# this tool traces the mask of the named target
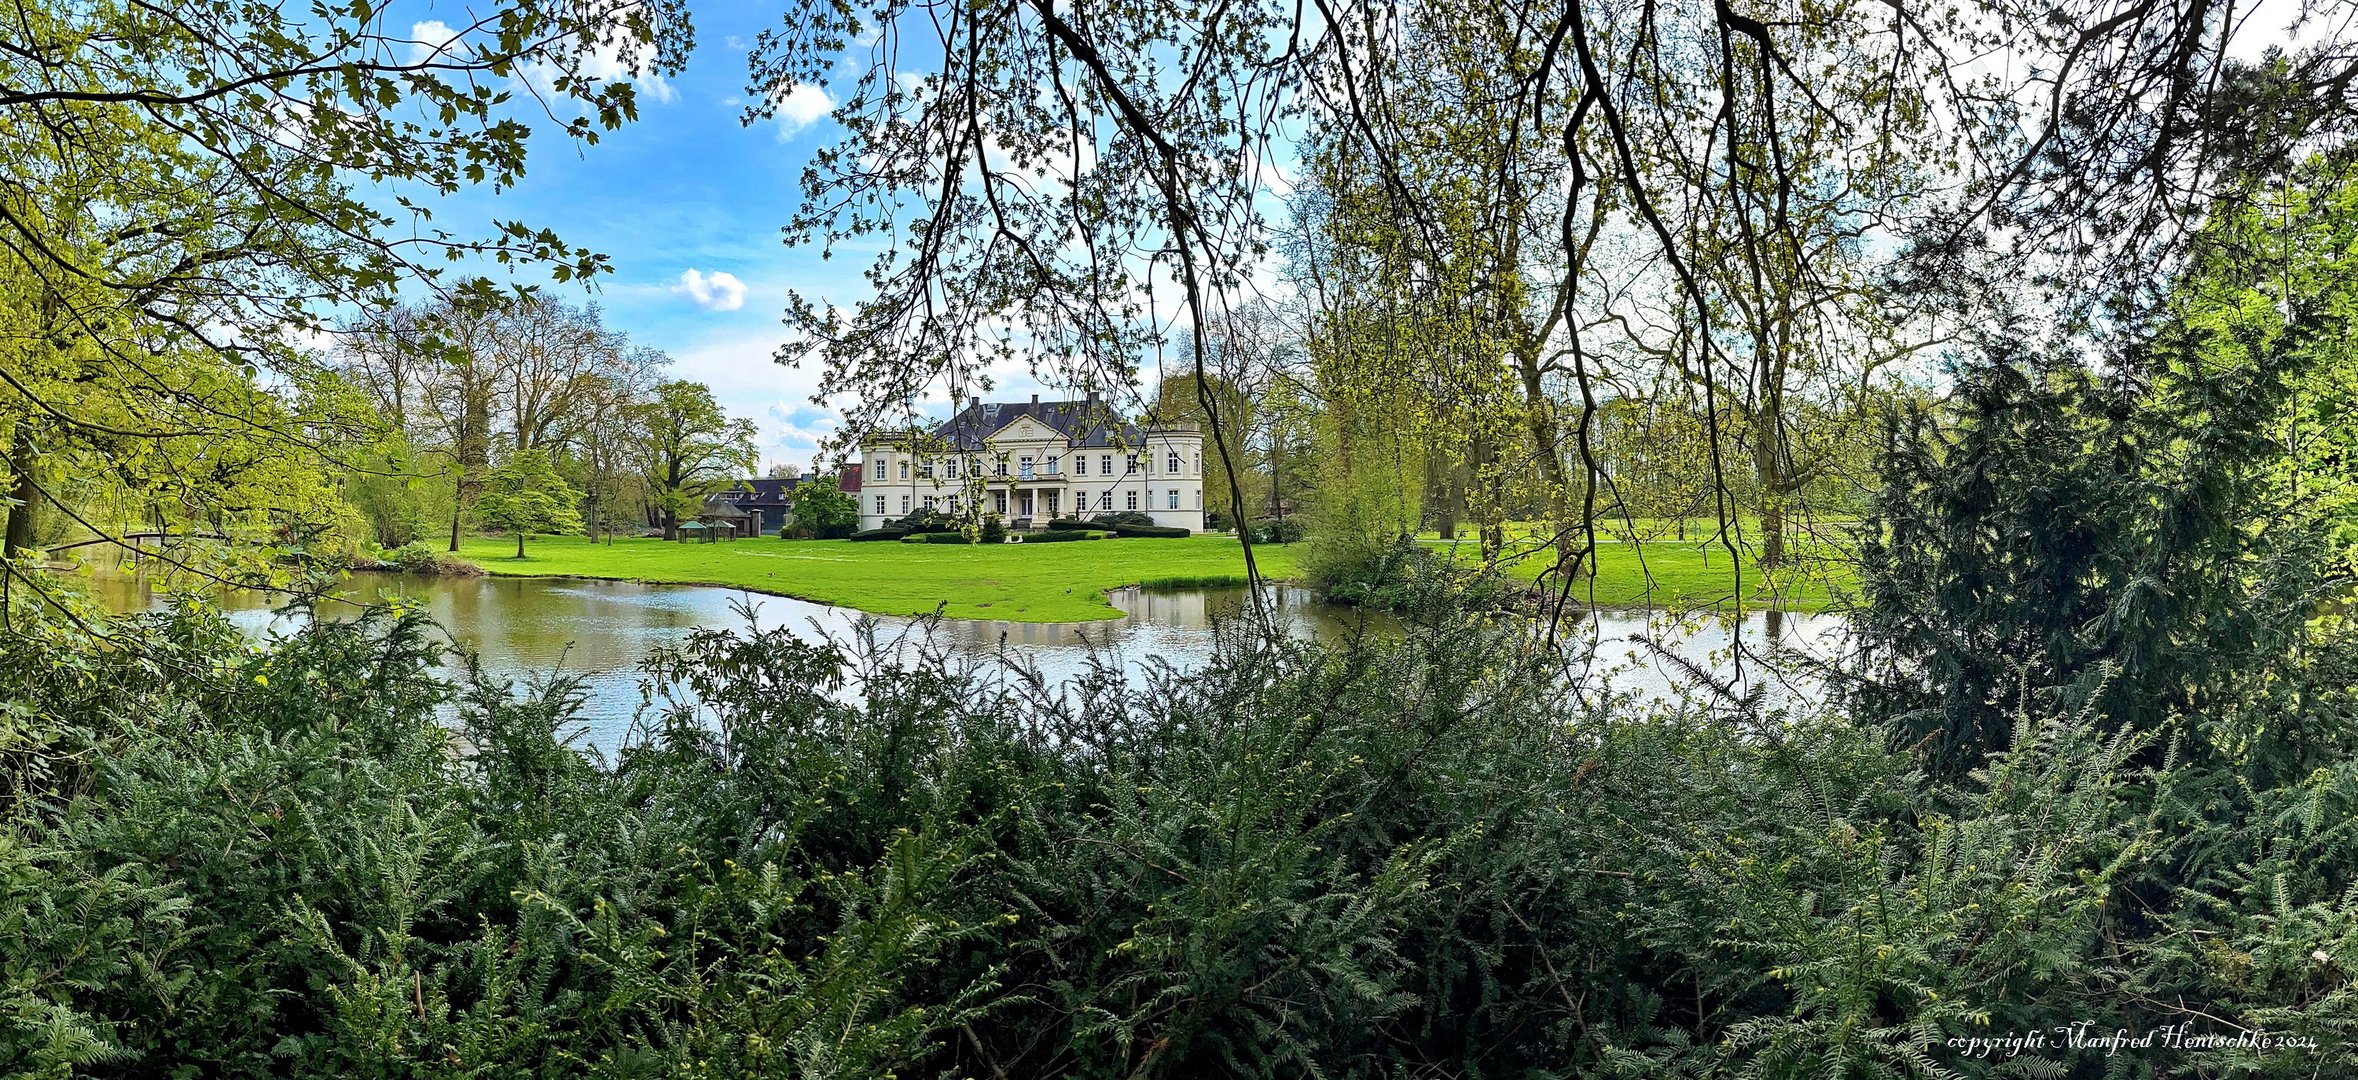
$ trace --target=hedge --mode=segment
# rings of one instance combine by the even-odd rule
[[[963,544],[972,542],[964,532],[925,532],[907,534],[901,542],[908,543],[949,544],[954,543]]]
[[[892,528],[888,527],[857,532],[846,538],[852,541],[861,542],[896,540],[902,539],[908,535],[906,530]]]
[[[1185,528],[1148,525],[1117,524],[1108,526],[1115,535],[1126,538],[1183,538],[1192,535],[1192,531]]]
[[[1025,536],[1021,542],[1026,543],[1050,543],[1105,539],[1109,534],[1102,531],[1075,528],[1053,529],[1049,531]]]

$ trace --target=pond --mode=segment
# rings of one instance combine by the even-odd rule
[[[362,574],[346,596],[362,602],[397,593],[420,605],[462,645],[479,653],[488,673],[517,681],[559,671],[581,673],[588,687],[584,741],[604,749],[618,744],[642,703],[638,665],[659,647],[678,642],[699,627],[744,627],[747,611],[764,627],[784,625],[800,634],[846,639],[864,619],[875,619],[880,640],[895,641],[920,628],[924,620],[866,615],[857,611],[789,598],[713,587],[547,578],[434,578]],[[1158,660],[1185,669],[1210,656],[1216,622],[1238,615],[1246,598],[1241,588],[1146,591],[1133,588],[1109,596],[1123,618],[1078,624],[939,619],[933,623],[934,639],[979,660],[1007,653],[1019,656],[1058,682],[1086,670],[1092,650],[1134,670]],[[1610,673],[1611,686],[1643,696],[1667,695],[1686,676],[1665,652],[1727,677],[1732,641],[1756,653],[1772,648],[1820,656],[1838,648],[1844,621],[1835,615],[1753,612],[1741,622],[1719,616],[1675,623],[1643,612],[1599,611],[1587,620],[1599,674]],[[1379,633],[1397,630],[1387,617],[1318,602],[1309,590],[1283,585],[1270,590],[1287,633],[1326,640],[1363,628]],[[270,594],[235,590],[216,598],[231,620],[257,637],[288,631],[296,625]],[[164,601],[149,582],[135,577],[102,575],[87,579],[95,598],[114,611],[145,610]],[[1761,664],[1749,664],[1745,677],[1760,676]]]

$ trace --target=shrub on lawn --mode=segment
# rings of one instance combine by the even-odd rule
[[[1099,527],[1105,527],[1122,525],[1151,526],[1155,524],[1151,516],[1145,513],[1136,511],[1123,511],[1096,515],[1089,520],[1090,524]]]
[[[911,533],[901,537],[901,543],[946,544],[964,544],[973,542],[964,532],[933,532]]]
[[[1021,539],[1022,543],[1053,543],[1103,539],[1110,535],[1104,532],[1077,528],[1065,528],[1029,535]]]
[[[988,513],[984,517],[980,527],[980,542],[988,544],[1004,543],[1007,537],[1006,529],[1003,521],[998,513]]]
[[[1180,527],[1168,527],[1149,524],[1144,525],[1128,524],[1113,524],[1109,530],[1117,536],[1127,538],[1183,538],[1192,535],[1191,530]]]
[[[1251,526],[1254,542],[1285,544],[1298,542],[1304,538],[1304,528],[1299,518],[1262,518],[1254,521]]]
[[[1050,530],[1084,530],[1090,527],[1089,522],[1076,518],[1056,518],[1050,520],[1046,527]]]
[[[452,555],[437,551],[420,542],[414,541],[384,552],[382,558],[371,563],[365,561],[355,567],[361,569],[384,570],[423,576],[481,576],[485,573],[480,567]]]
[[[957,530],[960,523],[943,512],[933,509],[922,509],[901,518],[887,521],[883,527],[900,529],[904,533],[921,533]]]
[[[907,530],[887,526],[881,528],[853,533],[847,539],[857,542],[865,542],[899,540],[909,535]]]

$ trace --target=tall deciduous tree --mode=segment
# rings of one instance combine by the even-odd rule
[[[677,539],[681,516],[693,516],[705,497],[739,477],[751,475],[759,462],[755,429],[751,421],[729,418],[704,384],[674,380],[655,385],[648,400],[635,406],[632,415],[637,431],[642,470],[648,482],[650,499],[668,541]]]
[[[433,222],[433,199],[479,183],[510,187],[523,173],[533,131],[584,145],[636,115],[638,87],[676,70],[689,38],[679,0],[502,0],[451,26],[396,6],[362,2],[296,6],[197,0],[173,4],[17,4],[0,12],[0,300],[24,347],[0,352],[0,415],[13,494],[7,554],[24,556],[50,511],[115,541],[114,530],[50,496],[58,474],[106,475],[161,516],[190,521],[274,517],[273,533],[313,535],[338,503],[304,485],[272,494],[254,484],[267,475],[294,481],[349,464],[344,435],[288,415],[277,395],[256,390],[255,375],[271,372],[270,387],[302,384],[316,360],[289,339],[325,331],[332,314],[380,305],[399,288],[482,297],[492,290],[451,263],[537,264],[562,281],[603,272],[605,259],[519,221],[459,233]],[[356,182],[409,193],[390,202],[355,190]],[[5,569],[29,587],[47,588],[10,559]],[[241,494],[223,497],[223,471],[238,472]]]

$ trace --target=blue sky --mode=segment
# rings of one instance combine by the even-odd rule
[[[812,153],[840,135],[823,113],[833,102],[815,87],[799,90],[774,119],[745,126],[746,44],[776,17],[774,10],[750,5],[704,5],[694,12],[697,46],[684,73],[658,83],[640,82],[638,121],[603,135],[600,144],[580,149],[558,135],[536,133],[523,183],[497,195],[484,188],[432,202],[437,226],[462,234],[487,234],[493,220],[515,219],[556,231],[566,242],[609,255],[613,268],[587,297],[604,307],[607,325],[674,357],[673,376],[708,383],[726,409],[760,424],[764,466],[783,460],[807,464],[832,422],[832,412],[810,404],[818,373],[784,368],[771,358],[788,334],[780,319],[791,289],[847,306],[863,297],[867,255],[853,250],[824,261],[815,248],[788,249],[780,231],[800,201],[800,176]],[[463,26],[464,9],[445,3],[412,6],[421,41],[435,37],[430,21]],[[1002,379],[994,397],[1020,397],[1042,389],[1025,377]],[[572,301],[585,298],[576,285],[547,285],[545,277],[520,276]],[[555,127],[536,114],[536,129]]]

